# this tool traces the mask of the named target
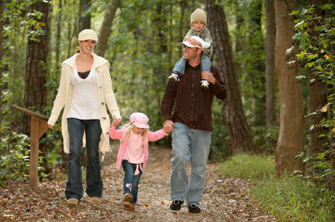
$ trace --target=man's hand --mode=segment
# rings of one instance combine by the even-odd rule
[[[170,120],[166,120],[165,122],[164,120],[163,128],[165,132],[169,134],[170,133],[173,131],[174,123]]]
[[[212,73],[211,73],[207,71],[203,71],[202,74],[202,79],[207,80],[209,83],[214,84],[216,83],[216,80]]]

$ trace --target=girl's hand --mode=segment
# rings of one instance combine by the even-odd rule
[[[111,125],[112,127],[115,126],[119,125],[121,121],[121,119],[117,119],[113,120],[113,121]]]

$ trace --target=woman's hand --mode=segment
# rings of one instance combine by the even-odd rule
[[[47,125],[49,129],[53,129],[53,126],[49,124]]]

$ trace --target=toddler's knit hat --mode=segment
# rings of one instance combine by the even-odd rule
[[[204,22],[204,26],[206,26],[206,15],[204,11],[198,8],[191,14],[191,20],[190,24],[192,25],[192,23],[196,21],[200,21]]]

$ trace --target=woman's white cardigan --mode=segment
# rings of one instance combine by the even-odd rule
[[[95,74],[97,79],[98,89],[98,100],[99,98],[98,110],[102,132],[99,148],[100,152],[106,152],[111,151],[109,143],[109,135],[110,119],[107,113],[106,104],[109,110],[112,115],[113,119],[121,119],[120,113],[117,104],[112,87],[112,83],[109,70],[109,62],[105,59],[92,53],[94,66],[95,70]],[[71,102],[72,85],[71,82],[73,74],[73,70],[75,65],[76,59],[79,54],[76,54],[71,57],[62,63],[62,72],[60,81],[60,85],[58,91],[48,123],[49,125],[53,126],[57,120],[63,107],[65,106],[62,118],[62,130],[64,149],[64,153],[69,153],[69,137],[67,119],[67,115]],[[83,144],[85,147],[85,138]]]

